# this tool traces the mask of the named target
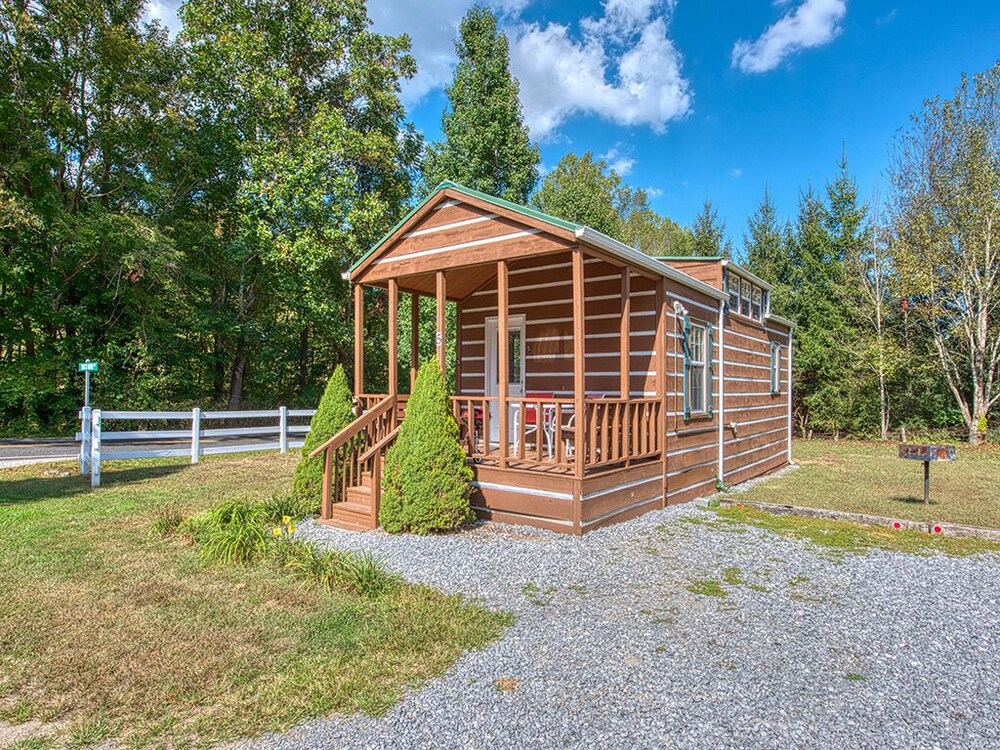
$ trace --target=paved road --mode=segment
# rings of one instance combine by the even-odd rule
[[[76,460],[79,454],[79,444],[71,438],[33,438],[29,439],[0,439],[0,469],[35,463]],[[185,438],[175,440],[135,441],[104,443],[105,457],[113,452],[141,450],[156,450],[186,448],[191,444]],[[202,448],[214,446],[245,446],[251,449],[256,446],[263,449],[270,448],[277,439],[277,435],[269,436],[202,438]]]

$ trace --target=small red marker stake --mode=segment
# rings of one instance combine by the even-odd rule
[[[902,524],[898,521],[894,521],[892,525],[894,529],[898,530],[902,528]]]
[[[939,534],[943,532],[943,528],[939,525],[935,525],[932,530],[934,534]]]

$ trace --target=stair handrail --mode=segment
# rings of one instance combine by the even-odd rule
[[[312,451],[309,455],[311,459],[328,450],[335,450],[345,444],[361,431],[365,430],[379,419],[382,415],[395,406],[395,397],[387,396],[377,404]]]
[[[397,426],[358,458],[358,463],[363,464],[378,453],[382,452],[384,448],[394,441],[398,434],[400,428]]]

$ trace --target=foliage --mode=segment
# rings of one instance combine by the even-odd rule
[[[695,219],[692,229],[692,253],[697,256],[704,257],[729,257],[733,254],[731,241],[727,238],[725,221],[719,217],[718,210],[707,196],[702,207]]]
[[[611,237],[654,256],[690,255],[694,246],[691,233],[668,218],[660,216],[651,208],[646,191],[632,188],[602,159],[598,159],[589,151],[580,156],[570,153],[565,155],[554,170],[547,174],[541,186],[533,197],[533,203],[539,210],[566,220],[586,225]]]
[[[399,81],[415,72],[407,40],[372,34],[363,3],[305,1],[192,0],[181,7],[183,30],[172,40],[161,25],[143,25],[144,1],[75,3],[5,3],[0,8],[0,359],[0,431],[36,432],[70,427],[83,387],[71,366],[87,356],[103,362],[94,393],[102,407],[155,408],[171,405],[314,403],[330,362],[344,361],[350,349],[349,294],[339,273],[406,210],[420,140],[406,123],[398,95]]]
[[[443,180],[451,180],[486,193],[522,204],[526,202],[538,179],[539,150],[530,140],[530,135],[522,117],[517,79],[510,72],[507,36],[499,28],[493,11],[481,6],[474,6],[462,18],[455,47],[458,59],[453,81],[446,91],[449,106],[442,116],[443,142],[429,146],[423,168],[424,181],[429,189]]]
[[[469,502],[473,474],[458,438],[458,426],[454,419],[441,372],[436,361],[431,360],[422,365],[395,443],[387,453],[382,481],[383,491],[379,512],[380,526],[393,533],[407,531],[419,534],[455,529],[474,518]]]
[[[311,508],[313,513],[317,512],[321,501],[323,466],[322,455],[310,459],[309,454],[324,442],[347,426],[353,419],[352,407],[353,399],[352,392],[344,368],[338,364],[327,384],[322,398],[310,422],[310,430],[307,434],[293,481],[292,494],[297,500]]]
[[[963,76],[953,98],[928,100],[898,142],[892,172],[894,198],[893,225],[898,238],[891,247],[901,292],[913,317],[929,331],[942,373],[972,442],[984,440],[986,415],[1000,400],[1000,243],[1000,61],[989,70],[971,78]]]

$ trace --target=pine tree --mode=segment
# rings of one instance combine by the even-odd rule
[[[296,500],[300,501],[314,509],[318,509],[321,498],[323,463],[322,455],[310,459],[309,454],[317,447],[348,425],[352,420],[352,392],[342,365],[338,365],[327,383],[324,393],[310,423],[310,430],[305,439],[300,459],[293,478],[293,494]]]
[[[429,360],[421,366],[396,441],[387,454],[382,481],[383,493],[379,511],[380,526],[392,533],[407,531],[419,534],[450,530],[470,521],[474,516],[469,504],[473,472],[466,462],[466,455],[459,441],[459,428],[453,416],[442,373],[436,360]]]
[[[449,105],[442,117],[443,142],[429,146],[422,174],[428,189],[444,180],[452,180],[468,187],[522,204],[526,202],[538,179],[539,149],[531,142],[529,132],[523,121],[519,97],[519,84],[510,72],[508,42],[503,32],[498,29],[496,16],[488,9],[476,5],[467,12],[460,25],[456,49],[459,60],[452,83],[446,90]]]
[[[719,216],[718,210],[707,196],[704,203],[696,218],[692,227],[693,237],[693,255],[703,257],[729,257],[733,254],[731,242],[726,236],[726,223]]]

